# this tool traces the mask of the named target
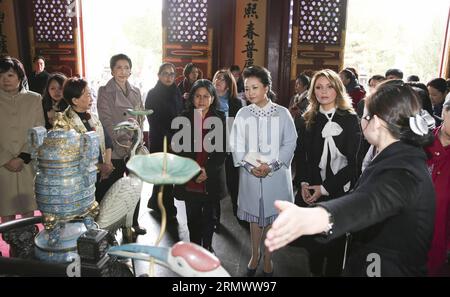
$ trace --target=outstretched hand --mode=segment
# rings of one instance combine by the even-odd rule
[[[275,207],[281,212],[266,235],[265,246],[272,252],[286,245],[301,236],[306,235],[318,234],[326,230],[328,226],[328,213],[323,207],[303,208],[299,207],[292,203],[285,201],[279,201],[275,201]]]

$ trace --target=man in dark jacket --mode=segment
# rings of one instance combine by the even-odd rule
[[[45,61],[44,57],[40,56],[36,56],[33,60],[34,65],[34,69],[35,71],[30,75],[28,79],[29,87],[30,90],[40,94],[42,95],[44,92],[44,90],[50,75],[49,74],[45,69]]]

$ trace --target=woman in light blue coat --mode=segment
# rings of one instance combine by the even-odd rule
[[[238,112],[231,131],[230,146],[233,153],[235,167],[240,167],[238,206],[238,217],[250,223],[252,253],[247,269],[247,275],[252,277],[255,273],[261,256],[260,245],[271,225],[277,216],[277,211],[274,207],[274,200],[294,201],[291,177],[291,163],[296,145],[297,135],[294,123],[288,109],[272,102],[268,97],[273,97],[270,74],[267,69],[257,66],[253,66],[246,69],[243,73],[245,84],[245,93],[247,98],[252,104],[243,108]],[[271,253],[265,248],[264,253],[264,276],[273,276],[273,264],[271,260]]]

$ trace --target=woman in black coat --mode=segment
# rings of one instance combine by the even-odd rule
[[[160,66],[158,73],[158,81],[154,88],[149,91],[145,103],[145,108],[153,110],[155,112],[148,116],[148,120],[150,128],[149,135],[149,149],[150,153],[163,152],[163,143],[165,136],[170,144],[172,135],[171,124],[173,119],[179,115],[183,108],[183,100],[179,91],[175,83],[176,69],[172,63],[165,63]],[[164,204],[169,218],[175,218],[177,213],[173,198],[173,186],[164,186]],[[157,205],[157,194],[159,191],[159,186],[154,185],[152,196],[148,203],[148,207],[159,213],[160,211]]]
[[[160,66],[158,73],[158,81],[154,88],[149,91],[145,103],[145,109],[151,109],[155,112],[147,117],[150,125],[149,138],[149,145],[150,153],[159,152],[163,152],[163,140],[166,135],[168,138],[168,143],[170,143],[172,132],[171,127],[171,123],[174,118],[180,114],[183,109],[183,101],[180,93],[175,83],[175,66],[170,63],[165,63]]]
[[[300,208],[289,203],[277,201],[276,206],[282,212],[267,235],[266,245],[272,251],[281,247],[298,237],[303,235],[322,234],[329,240],[349,232],[353,234],[347,263],[343,275],[360,276],[425,276],[427,256],[433,235],[435,204],[435,193],[426,162],[426,156],[421,147],[432,141],[432,134],[428,129],[426,121],[420,116],[421,105],[414,91],[408,86],[389,81],[380,85],[374,93],[366,99],[366,104],[361,126],[365,137],[376,149],[376,154],[363,173],[353,191],[340,199],[319,203],[310,208]]]
[[[214,230],[214,209],[217,202],[226,195],[225,170],[224,162],[226,156],[225,152],[226,136],[225,119],[224,114],[217,110],[218,98],[213,85],[209,80],[202,79],[195,82],[189,94],[186,110],[182,113],[182,117],[176,121],[181,127],[174,135],[172,139],[172,150],[182,156],[195,160],[201,168],[201,172],[184,185],[176,187],[176,198],[185,200],[188,227],[191,241],[213,252],[212,241]]]
[[[297,146],[295,154],[296,166],[295,184],[299,189],[297,193],[296,202],[299,206],[304,206],[321,201],[326,201],[338,198],[342,196],[353,188],[359,175],[357,158],[361,135],[358,117],[352,107],[351,102],[339,77],[334,71],[326,69],[317,72],[312,79],[311,86],[308,96],[310,104],[306,112],[297,121],[298,133]],[[315,241],[302,240],[301,245],[309,251],[310,267],[314,275],[336,276],[341,274],[345,243],[345,236],[326,244],[319,244]]]

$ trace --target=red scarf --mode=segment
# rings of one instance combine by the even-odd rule
[[[194,128],[200,129],[201,131],[201,152],[197,152],[196,154],[196,158],[195,160],[201,168],[205,168],[208,156],[208,154],[204,149],[203,144],[204,138],[208,131],[204,129],[203,128],[204,121],[205,121],[208,116],[207,114],[204,118],[198,117],[200,121],[195,125],[194,123]],[[189,181],[186,185],[186,190],[191,192],[206,193],[206,186],[205,182],[200,183],[196,183],[195,181],[196,177],[195,178]],[[196,119],[195,115],[194,117],[194,121]]]

